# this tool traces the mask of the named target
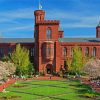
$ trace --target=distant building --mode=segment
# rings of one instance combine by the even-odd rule
[[[64,30],[60,30],[59,21],[57,20],[45,20],[45,11],[41,10],[37,10],[34,12],[35,18],[34,35],[34,39],[26,38],[20,39],[22,38],[10,39],[10,38],[8,39],[4,38],[0,39],[0,57],[2,57],[5,55],[7,55],[13,51],[17,43],[21,43],[20,44],[28,49],[29,49],[30,53],[30,58],[31,62],[33,62],[37,71],[41,72],[45,71],[46,73],[59,72],[61,68],[63,68],[65,67],[65,63],[67,60],[67,58],[71,58],[72,56],[72,48],[77,45],[78,46],[79,46],[82,51],[83,57],[87,55],[90,56],[97,57],[95,58],[100,58],[100,22],[99,24],[96,28],[96,38],[64,38],[63,35]]]

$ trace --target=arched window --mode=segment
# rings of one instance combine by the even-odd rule
[[[89,49],[88,46],[85,50],[85,56],[89,56]]]
[[[30,48],[30,56],[33,57],[34,55],[34,48]]]
[[[54,48],[51,48],[51,54],[53,57],[54,53]]]
[[[96,55],[96,47],[94,47],[92,52],[92,56],[95,57]]]
[[[0,48],[0,57],[1,59],[4,55],[4,48]]]
[[[51,49],[52,48],[48,47],[48,56],[51,56]]]
[[[82,48],[80,47],[79,48],[79,49],[82,53]]]
[[[63,57],[66,57],[67,55],[67,50],[64,46],[63,51]]]
[[[12,51],[13,53],[13,48],[9,47],[8,50],[8,55],[11,55]]]
[[[49,28],[47,28],[46,33],[46,37],[47,39],[51,39],[51,29]]]
[[[46,48],[46,57],[50,57],[51,55],[51,47],[49,43]]]

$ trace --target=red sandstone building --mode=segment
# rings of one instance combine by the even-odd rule
[[[53,72],[59,72],[61,68],[65,67],[64,66],[64,64],[67,60],[67,58],[71,58],[72,56],[72,48],[77,45],[78,46],[79,46],[82,51],[83,57],[86,56],[86,55],[95,57],[100,58],[100,23],[96,28],[96,38],[64,38],[63,35],[63,31],[59,29],[59,24],[60,24],[58,20],[45,20],[45,11],[41,10],[37,10],[34,12],[35,18],[34,35],[34,39],[27,38],[21,39],[1,39],[0,42],[0,57],[2,57],[5,55],[7,55],[13,51],[17,43],[21,43],[20,44],[28,49],[29,49],[30,53],[30,59],[32,63],[33,61],[36,70],[40,72],[52,73]]]

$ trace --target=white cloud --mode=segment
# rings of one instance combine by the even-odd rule
[[[99,15],[94,15],[96,14],[92,15],[84,15],[80,13],[76,12],[71,12],[61,11],[55,10],[51,10],[49,11],[48,9],[47,14],[47,18],[49,18],[61,20],[62,24],[62,26],[66,28],[70,28],[75,27],[73,28],[78,27],[86,27],[84,28],[88,27],[86,28],[92,27],[96,27],[97,23],[98,25],[99,19]]]
[[[98,23],[99,18],[98,16],[100,15],[94,15],[96,14],[90,15],[83,15],[81,11],[81,13],[79,12],[72,12],[64,11],[53,9],[54,10],[50,9],[52,10],[47,10],[46,13],[46,18],[49,19],[56,19],[61,20],[61,24],[63,28],[73,28],[71,27],[76,28],[81,27],[85,28],[83,27],[87,28],[96,27],[96,26]],[[4,32],[20,30],[30,30],[31,28],[31,31],[33,26],[34,28],[33,23],[33,22],[31,23],[23,22],[25,23],[19,22],[21,21],[16,21],[18,18],[19,20],[22,19],[25,21],[27,21],[23,19],[29,19],[34,20],[34,15],[33,10],[34,12],[33,8],[24,8],[26,9],[22,8],[24,9],[20,9],[3,12],[0,12],[0,23],[2,26],[2,23],[8,23],[6,24],[15,23],[13,24],[7,28],[4,29],[0,28],[0,32]]]
[[[12,28],[8,28],[0,30],[0,33],[9,32],[17,31],[18,30],[33,30],[33,25],[31,24],[32,25],[28,25],[18,26],[13,26]]]
[[[34,26],[33,21],[31,24],[29,21],[29,23],[25,20],[29,19],[33,20],[34,16],[33,13],[33,9],[31,8],[27,8],[23,9],[18,9],[15,11],[16,10],[10,11],[0,12],[0,33],[9,32],[13,31],[13,32],[17,30],[32,30]],[[4,27],[2,29],[2,25],[3,23]],[[23,22],[22,22],[19,20],[23,20]],[[8,25],[8,27],[5,26]],[[19,21],[17,21],[18,19]]]
[[[11,10],[11,11],[0,12],[0,22],[3,22],[12,21],[16,19],[22,19],[20,18],[24,19],[26,18],[27,19],[33,19],[34,16],[33,13],[34,10],[31,8],[24,8],[26,9],[22,8],[24,9]]]

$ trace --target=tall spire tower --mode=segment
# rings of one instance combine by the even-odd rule
[[[34,47],[35,45],[34,52],[35,52],[34,55],[34,60],[36,68],[37,71],[41,72],[45,72],[45,70],[47,70],[46,73],[51,73],[56,70],[56,71],[60,69],[60,64],[57,62],[59,59],[59,55],[61,54],[57,53],[54,52],[57,52],[59,44],[58,41],[58,37],[59,29],[58,31],[59,25],[59,21],[57,20],[46,20],[45,17],[45,11],[42,9],[41,0],[37,0],[39,1],[39,6],[38,11],[37,9],[34,13],[35,17],[35,29],[34,33],[35,41]],[[55,57],[53,56],[57,55],[57,58],[56,56],[57,61],[56,62]],[[57,50],[54,50],[55,47],[57,47]],[[59,68],[55,68],[56,65]],[[61,31],[60,34],[62,34]]]
[[[41,21],[44,21],[45,17],[45,12],[46,11],[42,10],[42,7],[41,0],[39,0],[38,4],[39,2],[38,8],[39,9],[34,12],[35,18],[35,24]]]

